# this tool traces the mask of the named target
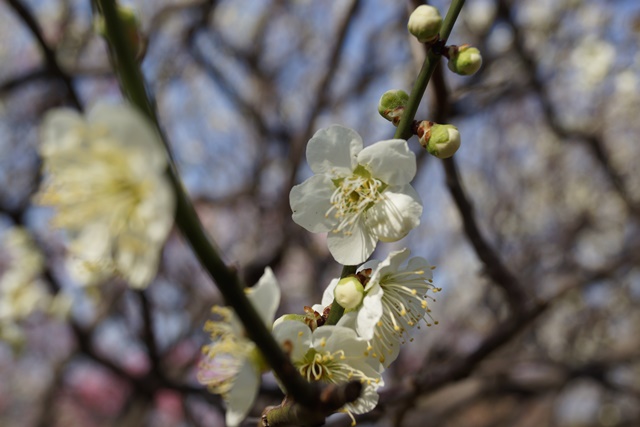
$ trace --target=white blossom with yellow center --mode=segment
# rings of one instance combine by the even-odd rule
[[[399,139],[381,141],[363,149],[363,140],[355,131],[338,125],[334,125],[328,128],[319,130],[308,143],[306,153],[309,165],[315,175],[293,188],[290,194],[290,202],[295,222],[311,232],[328,232],[328,247],[334,258],[343,265],[354,265],[363,262],[373,253],[378,240],[389,242],[399,240],[419,224],[422,211],[422,203],[419,196],[409,183],[416,173],[416,157],[409,149],[406,141]]]
[[[240,321],[230,308],[216,306],[211,310],[219,319],[206,322],[205,331],[210,333],[212,342],[202,348],[203,356],[199,364],[197,377],[200,382],[208,387],[211,392],[222,395],[227,405],[226,422],[229,427],[238,426],[244,419],[252,406],[259,388],[261,374],[269,369],[256,345],[246,337],[246,333]],[[259,282],[252,288],[246,289],[247,296],[264,322],[270,326],[273,321],[280,299],[280,288],[271,268],[266,268]]]
[[[57,109],[47,113],[42,128],[42,153],[46,178],[37,200],[42,204],[55,207],[57,212],[51,224],[68,230],[72,239],[69,264],[72,273],[83,285],[99,282],[111,273],[120,273],[134,288],[146,287],[156,274],[161,248],[173,224],[175,205],[174,195],[169,181],[165,174],[167,163],[166,156],[157,132],[144,116],[131,106],[98,104],[84,118],[71,109]]]
[[[354,328],[360,337],[368,342],[370,354],[381,362],[386,369],[398,356],[401,344],[406,341],[409,330],[417,326],[424,320],[427,325],[432,325],[426,318],[431,318],[427,301],[430,297],[427,292],[437,292],[441,289],[435,287],[432,282],[432,267],[424,258],[418,257],[411,258],[406,265],[402,266],[409,257],[411,252],[407,249],[392,252],[384,261],[373,260],[363,264],[358,270],[359,276],[365,278],[364,297],[359,307],[345,313],[337,325]],[[321,305],[313,307],[317,310],[331,304],[334,299],[334,289],[338,283],[335,279],[325,291]]]
[[[360,381],[364,386],[360,397],[354,402],[345,405],[340,411],[352,414],[361,414],[371,411],[376,405],[378,401],[377,389],[384,385],[380,371],[371,364],[366,342],[358,338],[354,330],[340,326],[331,326],[327,325],[319,327],[313,331],[303,322],[294,320],[283,320],[274,326],[273,333],[276,339],[289,354],[294,365],[303,377],[309,381],[317,381],[326,383],[343,384],[353,380]]]

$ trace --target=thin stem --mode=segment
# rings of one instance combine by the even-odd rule
[[[167,171],[173,185],[177,201],[176,223],[189,243],[200,262],[215,282],[229,305],[238,313],[248,335],[256,344],[269,364],[283,384],[289,395],[296,396],[296,400],[302,404],[312,406],[317,400],[317,388],[304,380],[295,369],[251,304],[243,291],[243,285],[236,271],[228,267],[221,258],[218,250],[208,236],[186,192],[176,171],[175,165],[171,161]],[[119,18],[114,0],[95,0],[104,17],[105,25],[123,91],[129,100],[151,120],[162,135],[153,107],[147,95],[143,77],[131,47],[126,39],[122,24]]]
[[[432,74],[440,59],[441,55],[435,53],[433,49],[429,49],[422,67],[410,94],[408,104],[402,116],[395,133],[394,138],[403,139],[409,139],[412,135],[411,127],[420,103]],[[451,5],[443,22],[441,29],[439,43],[443,45],[445,44],[452,30],[454,24],[464,4],[465,0],[454,0]]]

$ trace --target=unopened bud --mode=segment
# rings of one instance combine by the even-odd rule
[[[363,286],[355,276],[350,276],[340,279],[334,291],[335,301],[341,306],[347,310],[355,308],[360,305],[364,296],[364,290]]]
[[[140,24],[134,10],[129,7],[118,5],[117,10],[118,16],[123,27],[127,40],[132,47],[133,52],[137,55],[141,54],[142,46],[142,38],[139,30]],[[99,14],[94,21],[94,30],[99,34],[108,40],[110,39],[103,16]]]
[[[383,94],[379,101],[378,110],[381,116],[390,121],[396,126],[398,125],[409,99],[409,95],[405,92],[401,90],[389,90]]]
[[[482,64],[482,58],[479,50],[478,49],[467,44],[459,46],[448,46],[448,68],[456,74],[468,76],[477,72],[480,68]]]
[[[441,159],[449,158],[457,151],[461,144],[460,134],[458,130],[455,126],[448,124],[441,125],[433,122],[424,121],[419,124],[417,131],[420,144],[432,155]]]
[[[429,5],[421,5],[413,11],[409,18],[408,25],[409,32],[413,35],[422,43],[428,43],[437,40],[442,23],[442,18],[437,8]]]

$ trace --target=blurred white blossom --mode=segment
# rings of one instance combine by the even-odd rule
[[[576,70],[578,74],[578,82],[589,88],[599,84],[607,75],[610,71],[616,56],[616,47],[604,41],[593,37],[586,37],[572,52],[570,56],[570,62]]]
[[[231,427],[239,425],[244,419],[251,408],[259,388],[261,374],[269,369],[255,344],[246,337],[245,331],[238,317],[230,308],[214,306],[212,312],[220,318],[205,323],[205,331],[210,333],[212,341],[202,349],[203,355],[198,368],[198,380],[214,393],[222,395],[227,405],[226,424]],[[247,297],[256,309],[264,323],[270,326],[273,320],[280,301],[280,288],[276,278],[271,269],[267,267],[259,282],[252,288],[246,290]]]
[[[39,312],[57,315],[64,315],[68,312],[69,306],[67,297],[61,294],[54,296],[49,292],[45,284],[40,277],[44,267],[44,259],[32,240],[27,231],[19,227],[14,227],[5,232],[0,249],[3,255],[3,262],[0,279],[0,336],[4,341],[15,342],[21,339],[21,333],[17,323],[35,312]]]
[[[42,128],[42,154],[47,175],[39,196],[39,203],[55,207],[57,212],[52,224],[68,231],[71,237],[70,254],[71,273],[82,283],[92,284],[100,281],[113,272],[120,274],[134,287],[142,288],[148,285],[156,273],[162,246],[173,224],[175,200],[171,185],[165,173],[168,162],[156,131],[146,118],[131,106],[98,104],[84,118],[74,111],[67,109],[57,109],[47,113]]]
[[[409,184],[416,172],[416,161],[405,140],[397,139],[381,141],[363,149],[363,141],[355,131],[338,125],[334,125],[328,128],[319,130],[308,143],[306,154],[310,168],[316,174],[291,190],[290,201],[294,221],[311,232],[328,232],[328,247],[334,258],[341,264],[354,265],[363,262],[373,253],[378,240],[390,242],[399,240],[419,224],[422,211],[422,203],[418,194]]]

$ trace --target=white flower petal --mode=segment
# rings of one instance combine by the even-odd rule
[[[331,206],[330,199],[335,190],[335,186],[329,177],[325,175],[315,175],[302,183],[293,187],[290,193],[290,205],[293,213],[292,217],[295,222],[309,231],[317,233],[330,231],[333,227],[334,219],[326,215]]]
[[[117,266],[131,287],[137,289],[145,289],[155,277],[158,269],[159,257],[160,254],[154,251],[141,252],[122,250],[117,252],[116,261]]]
[[[334,178],[349,175],[357,165],[356,156],[362,150],[363,144],[361,137],[354,131],[348,128],[338,125],[334,125],[327,128],[318,130],[307,144],[306,153],[307,160],[312,171],[317,174],[327,174]]]
[[[273,327],[273,335],[276,340],[285,350],[290,352],[289,355],[292,361],[301,360],[311,347],[312,337],[312,333],[310,329],[305,323],[294,320],[283,320]]]
[[[353,329],[335,325],[325,325],[315,330],[313,334],[313,347],[318,351],[334,353],[342,351],[346,354],[364,359],[367,346],[366,342],[359,338]]]
[[[421,199],[415,190],[409,184],[401,187],[390,187],[384,193],[384,199],[369,209],[366,213],[366,221],[367,227],[371,228],[380,240],[386,242],[394,242],[404,237],[414,228],[419,225],[423,209]]]
[[[323,294],[322,303],[321,301],[322,308],[323,309],[333,303],[334,299],[334,292],[337,285],[339,281],[339,279],[335,278],[337,279],[332,279],[329,285],[325,290]],[[322,314],[322,310],[318,311]]]
[[[356,330],[361,337],[366,340],[372,340],[374,336],[374,331],[377,323],[382,316],[383,312],[382,299],[383,291],[378,283],[374,283],[372,287],[367,292],[363,300],[362,306],[357,313]]]
[[[245,290],[248,298],[251,302],[265,324],[269,325],[275,316],[280,301],[281,293],[279,283],[270,267],[266,267],[264,272],[257,284],[253,287]]]
[[[416,159],[414,154],[409,148],[406,141],[401,139],[394,139],[392,140],[380,141],[363,149],[357,156],[358,163],[366,167],[371,173],[375,177],[390,185],[404,185],[409,183],[414,177],[416,173]]]
[[[132,156],[136,156],[145,163],[144,169],[152,168],[161,172],[166,166],[167,162],[165,153],[161,146],[161,140],[152,124],[138,109],[126,103],[115,105],[103,103],[98,103],[90,109],[87,115],[87,120],[90,125],[91,131],[96,133],[96,137],[105,134],[114,142],[126,146],[131,152]]]
[[[380,263],[380,261],[378,260],[370,260],[358,266],[357,272],[361,272],[365,270],[370,269],[375,270]]]
[[[421,257],[414,257],[409,260],[407,266],[407,270],[414,271],[423,271],[426,278],[431,279],[433,278],[433,274],[431,268],[431,264],[425,259]]]
[[[358,311],[347,311],[349,312],[345,312],[336,325],[336,326],[340,326],[354,330],[356,330],[356,324]]]
[[[401,346],[401,342],[399,341],[394,344],[394,345],[387,349],[382,348],[374,346],[375,349],[381,352],[384,356],[384,360],[381,364],[384,369],[388,368],[398,357],[400,352]],[[373,359],[376,360],[378,359]]]
[[[348,235],[342,232],[338,233],[328,233],[328,248],[335,260],[344,265],[356,265],[362,263],[372,254],[375,249],[377,241],[376,235],[371,232],[370,228],[366,226],[362,220],[358,220],[351,231],[352,234]]]
[[[49,111],[45,116],[41,129],[41,135],[42,141],[41,154],[45,157],[64,151],[76,149],[82,142],[85,125],[83,117],[74,110],[67,108],[62,108]]]
[[[232,427],[238,426],[246,417],[253,404],[258,392],[260,380],[260,374],[254,365],[247,359],[242,367],[239,371],[231,390],[225,397],[225,401],[227,405],[226,418],[226,422],[227,426]]]
[[[380,261],[372,273],[371,278],[367,286],[370,287],[379,282],[386,274],[396,272],[400,269],[400,265],[411,255],[409,249],[405,248],[397,251],[393,251],[382,261]]]
[[[372,411],[376,406],[379,400],[379,396],[376,390],[380,385],[365,385],[361,393],[361,395],[356,401],[349,404],[345,405],[345,408],[354,414],[363,414]]]

